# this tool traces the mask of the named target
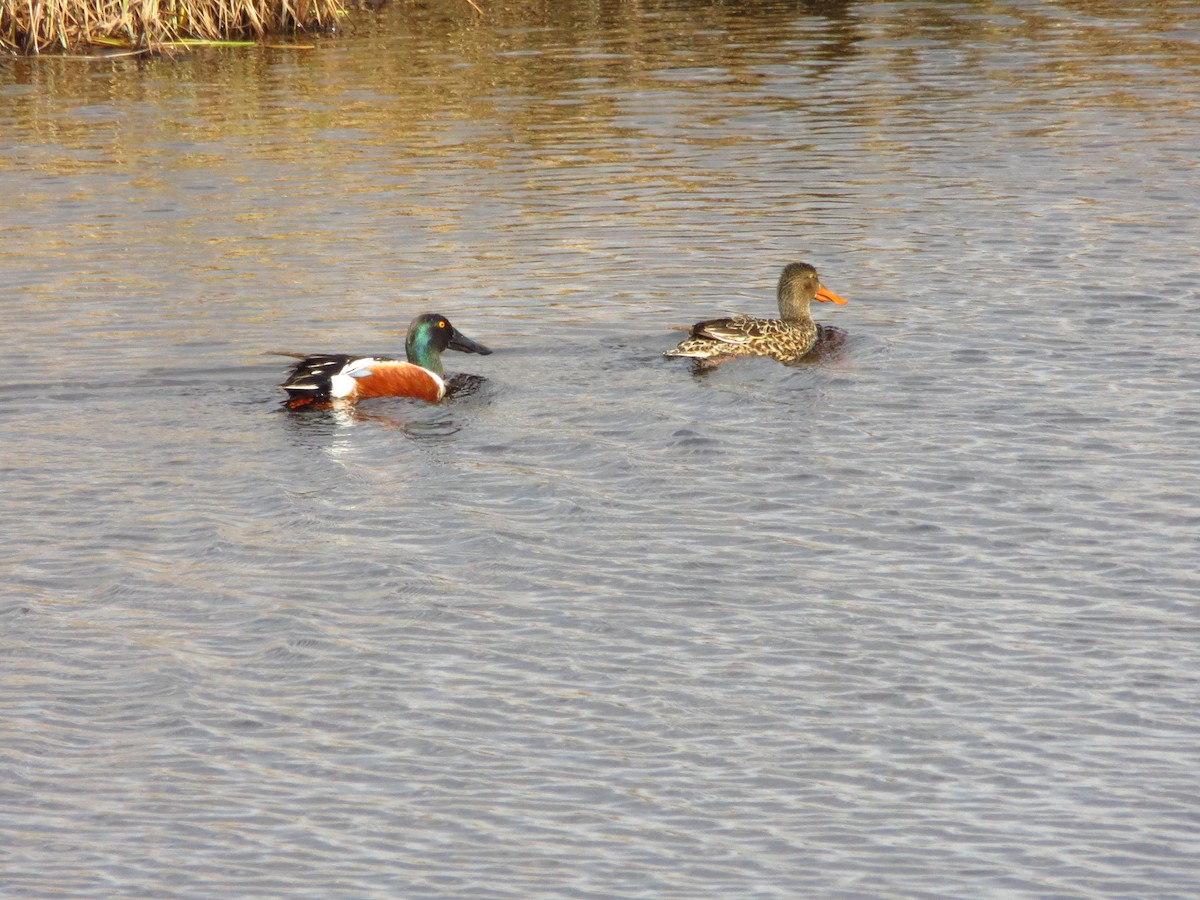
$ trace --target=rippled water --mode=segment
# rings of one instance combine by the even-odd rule
[[[1191,3],[901,3],[549,4],[543,10],[387,7],[306,50],[209,51],[166,60],[0,60],[0,284],[7,376],[0,394],[1,569],[0,892],[14,896],[1194,896],[1200,889],[1200,662],[1200,410],[1197,132],[1200,128],[1200,7]],[[446,355],[448,367],[484,377],[481,388],[437,407],[380,399],[351,412],[285,413],[276,350],[398,353],[409,318],[439,310],[494,355]],[[779,268],[808,259],[850,304],[818,311],[847,335],[841,346],[796,366],[742,359],[703,376],[661,356],[685,323],[726,312],[770,313]]]

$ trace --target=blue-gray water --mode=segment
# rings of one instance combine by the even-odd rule
[[[5,377],[0,392],[0,894],[7,896],[615,897],[1194,896],[1200,892],[1200,268],[1196,255],[1200,198],[1200,6],[1194,3],[900,3],[548,4],[541,11],[385,8],[306,50],[199,51],[170,60],[0,60],[0,281]],[[348,411],[289,414],[279,407],[285,362],[265,350],[398,353],[410,317],[438,310],[494,355],[446,354],[448,368],[485,377],[479,390],[436,407],[385,399]],[[771,313],[781,266],[810,260],[848,305],[816,311],[848,335],[840,349],[795,367],[743,359],[702,377],[662,355],[686,323],[727,312]]]

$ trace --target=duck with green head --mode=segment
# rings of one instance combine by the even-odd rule
[[[281,387],[288,393],[287,406],[296,408],[333,400],[351,402],[383,396],[412,397],[436,403],[446,395],[446,385],[440,353],[448,349],[487,355],[493,351],[462,334],[443,315],[428,313],[413,318],[406,336],[406,360],[381,357],[359,357],[347,355],[320,355],[302,356]]]

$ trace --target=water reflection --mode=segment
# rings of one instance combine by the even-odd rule
[[[178,59],[129,59],[88,63],[50,59],[13,59],[2,83],[12,130],[81,154],[55,160],[60,166],[118,163],[136,148],[162,148],[161,139],[188,141],[199,156],[214,124],[225,138],[260,135],[270,123],[294,138],[259,148],[282,161],[303,162],[303,139],[345,140],[347,153],[361,152],[360,142],[401,138],[428,153],[463,142],[485,159],[507,149],[457,123],[498,120],[511,126],[510,136],[537,145],[551,130],[606,134],[620,115],[622,93],[662,91],[670,84],[719,91],[727,105],[773,104],[764,82],[785,71],[794,82],[785,96],[794,101],[802,84],[828,79],[866,54],[889,70],[894,92],[920,91],[932,102],[977,90],[976,81],[1011,90],[1030,81],[1080,92],[1059,96],[1059,102],[1135,105],[1187,102],[1137,90],[1156,66],[1191,78],[1200,63],[1200,47],[1187,37],[1195,14],[1179,4],[1159,3],[1127,9],[1100,2],[1011,9],[1003,16],[982,14],[991,4],[911,5],[903,11],[850,2],[811,3],[498,5],[481,18],[453,3],[438,11],[395,5],[356,19],[354,41],[322,40],[316,52],[273,50],[197,52]],[[888,113],[896,96],[857,92],[839,97],[836,113],[862,125]],[[147,133],[143,123],[129,128],[122,111],[161,97],[180,111]],[[1000,66],[990,48],[1003,41],[1013,47]],[[141,73],[131,93],[124,81],[131,72]],[[812,96],[811,102],[830,111],[827,98]],[[1105,89],[1092,91],[1101,75]]]
[[[488,386],[488,378],[463,372],[447,376],[445,397],[438,405],[407,398],[382,398],[356,403],[335,400],[291,409],[281,400],[282,412],[287,416],[288,430],[299,438],[302,444],[311,445],[315,439],[319,444],[338,436],[342,429],[368,424],[386,431],[398,432],[414,440],[445,438],[454,434],[465,426],[467,411],[455,409],[454,405],[474,401],[471,410],[477,410],[480,403],[488,404],[486,394],[479,396]]]

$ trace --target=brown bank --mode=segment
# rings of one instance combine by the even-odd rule
[[[48,52],[81,52],[105,47],[144,51],[162,49],[186,40],[261,39],[268,36],[323,29],[335,24],[346,10],[340,0],[147,0],[43,0],[34,4],[24,0],[0,0],[0,53],[36,54]]]

